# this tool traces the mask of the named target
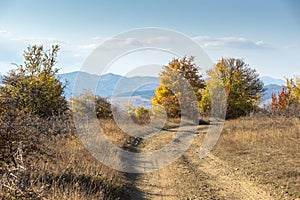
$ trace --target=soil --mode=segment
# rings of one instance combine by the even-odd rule
[[[193,143],[188,150],[181,157],[171,164],[159,170],[147,173],[135,174],[127,174],[131,183],[131,199],[139,200],[140,199],[151,199],[155,200],[162,199],[172,200],[183,199],[189,200],[206,199],[246,199],[265,200],[274,199],[264,187],[253,181],[248,177],[239,172],[239,169],[229,165],[226,161],[222,160],[214,155],[210,154],[204,158],[200,159],[197,154],[204,138],[207,126],[199,126],[199,132],[195,138]],[[160,148],[171,140],[176,133],[176,130],[162,130],[160,133],[148,139],[143,140],[137,147],[137,151],[152,151]]]

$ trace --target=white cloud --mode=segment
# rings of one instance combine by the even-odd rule
[[[264,41],[260,40],[262,41],[258,41],[254,43],[259,46],[266,45]]]
[[[28,37],[20,36],[16,34],[9,32],[6,30],[0,30],[0,40],[3,40],[7,42],[10,41],[18,43],[27,44],[40,44],[49,45],[56,44],[63,45],[64,43],[64,42],[56,38],[52,37]]]
[[[107,53],[111,50],[119,48],[125,50],[129,47],[132,49],[136,49],[145,47],[168,46],[177,45],[166,35],[152,37],[145,35],[145,37],[134,37],[114,38],[106,40],[103,38],[97,36],[78,41],[63,41],[58,38],[52,37],[26,37],[17,35],[5,30],[0,30],[0,43],[1,41],[0,52],[6,53],[0,56],[0,61],[11,61],[21,63],[22,61],[22,53],[28,44],[44,44],[46,49],[53,44],[58,44],[61,46],[61,50],[59,54],[59,62],[62,66],[77,67],[81,66],[84,61],[92,51],[96,49],[100,45],[108,50]],[[206,49],[238,49],[257,48],[255,49],[264,48],[268,48],[268,46],[263,40],[256,41],[252,41],[242,37],[222,37],[199,36],[192,38]],[[6,71],[6,69],[11,68],[11,65],[2,63],[0,66],[0,71]],[[178,43],[178,47],[184,44]],[[21,54],[16,57],[16,54]]]
[[[141,41],[134,38],[126,38],[126,39],[122,41],[121,39],[119,44],[121,44],[133,46],[142,46],[143,45]]]
[[[78,45],[78,49],[82,50],[83,51],[90,51],[94,49],[99,45],[93,43],[91,44]]]
[[[296,49],[300,47],[300,44],[294,43],[296,44],[287,44],[282,46],[283,49]]]
[[[102,47],[105,48],[109,49],[120,48],[134,47],[135,48],[150,47],[163,46],[164,43],[172,43],[172,40],[171,42],[170,38],[162,36],[156,37],[149,37],[145,36],[145,38],[140,39],[132,38],[134,37],[122,38],[117,38],[119,37],[109,39],[104,42]]]
[[[12,34],[6,30],[0,30],[0,41],[2,39],[6,39],[7,40],[13,38],[13,34]]]
[[[202,36],[199,36],[192,38],[205,48],[208,49],[220,49],[224,48],[239,49],[266,49],[270,48],[268,44],[261,40],[259,41],[254,41],[241,37],[218,37]]]
[[[103,48],[112,49],[118,48],[122,48],[130,46],[141,47],[143,46],[143,43],[139,40],[132,38],[113,38],[104,42],[102,46]]]
[[[148,44],[161,43],[165,43],[170,42],[170,38],[166,37],[162,37],[164,36],[160,37],[155,37],[146,39],[144,42]]]
[[[0,30],[0,34],[7,33],[7,31],[5,30]]]
[[[48,37],[11,37],[10,40],[13,41],[19,41],[24,43],[33,44],[37,44],[50,45],[55,44],[64,45],[64,42],[56,38]]]
[[[91,40],[98,40],[96,41],[101,40],[105,39],[105,38],[97,36],[93,37],[92,36]]]

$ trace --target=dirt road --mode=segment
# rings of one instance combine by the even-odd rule
[[[234,168],[234,166],[230,166],[224,161],[223,161],[211,154],[203,159],[200,159],[197,154],[201,145],[204,135],[205,130],[201,126],[201,130],[188,151],[173,163],[159,170],[150,173],[138,174],[131,174],[129,175],[132,187],[132,199],[151,199],[155,200],[162,199],[172,200],[183,199],[189,200],[204,199],[229,199],[264,200],[275,199],[259,185],[253,182],[251,182],[249,178],[244,176],[239,173],[239,169]],[[152,138],[144,140],[139,146],[139,151],[147,151],[160,148],[170,140],[174,136],[175,132],[169,131],[162,131]]]

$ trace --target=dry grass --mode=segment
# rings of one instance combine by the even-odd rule
[[[54,157],[51,160],[38,162],[35,167],[38,173],[35,175],[38,179],[42,186],[48,186],[47,198],[52,199],[116,199],[126,194],[126,180],[124,174],[101,164],[100,161],[96,160],[85,148],[78,137],[66,137],[62,138],[57,138],[50,145],[54,153]]]
[[[13,186],[27,192],[27,199],[71,199],[75,200],[92,199],[129,199],[131,190],[129,184],[134,182],[128,179],[128,175],[105,166],[93,157],[85,148],[80,138],[71,129],[55,134],[59,130],[63,128],[63,124],[55,128],[56,123],[43,123],[44,128],[39,130],[38,146],[44,148],[49,156],[41,156],[36,151],[36,157],[26,157],[24,161],[26,169],[18,169],[18,173],[12,171],[18,181],[14,181]],[[226,121],[223,133],[213,152],[216,156],[230,164],[238,174],[246,175],[256,182],[260,184],[277,199],[291,199],[300,198],[300,120],[296,118],[274,117],[247,117],[241,119]],[[150,147],[145,145],[149,143],[148,138],[142,141],[139,147],[141,151],[149,151],[160,148],[173,139],[175,132],[181,121],[176,119],[167,121],[162,132],[149,139],[158,141]],[[126,144],[131,145],[129,141],[134,141],[134,137],[127,136],[113,120],[100,120],[100,124],[109,140],[121,148]],[[172,177],[177,180],[183,180],[189,187],[196,188],[195,181],[184,180],[182,168],[178,168],[175,174],[174,169],[165,175]],[[14,199],[1,183],[10,177],[1,175],[0,188],[0,199]],[[213,196],[216,191],[204,182],[211,177],[201,178],[201,188],[209,190],[208,194]],[[184,168],[188,167],[182,158],[179,163]],[[41,131],[51,130],[48,126],[52,127],[50,134],[41,134]],[[195,168],[199,163],[193,163]],[[189,179],[194,180],[190,171],[191,175]],[[13,196],[22,196],[21,193]],[[153,180],[158,180],[154,175]],[[203,136],[199,135],[200,141]]]
[[[248,117],[235,120],[226,121],[223,133],[213,153],[224,160],[228,162],[240,172],[249,176],[255,181],[265,186],[267,191],[268,189],[276,199],[285,199],[300,198],[300,122],[299,118],[273,117],[274,118],[264,117]]]
[[[127,189],[127,181],[124,173],[115,170],[103,165],[100,161],[96,160],[85,148],[77,134],[71,133],[69,134],[38,134],[39,148],[43,148],[47,152],[48,156],[40,155],[40,151],[36,151],[36,155],[28,157],[24,155],[24,161],[21,168],[10,167],[5,163],[1,162],[1,168],[5,174],[1,174],[0,189],[0,199],[55,199],[63,200],[71,199],[75,200],[92,199],[126,199],[129,192]],[[128,138],[117,127],[111,120],[101,121],[103,127],[106,132],[108,137],[115,143],[121,147]],[[2,168],[5,164],[6,168]]]

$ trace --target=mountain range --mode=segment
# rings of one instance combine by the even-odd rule
[[[91,74],[84,72],[80,72],[76,71],[76,72],[67,73],[63,74],[58,74],[57,76],[62,82],[67,84],[67,87],[65,91],[66,97],[69,98],[73,95],[76,96],[86,89],[91,91],[98,95],[103,97],[122,96],[126,96],[130,95],[137,96],[137,95],[142,96],[149,97],[149,91],[154,91],[159,85],[159,79],[155,77],[144,76],[126,77],[110,73],[98,76],[98,75]]]
[[[92,91],[90,92],[96,91],[94,93],[101,96],[106,98],[110,98],[113,102],[124,103],[124,102],[136,104],[138,103],[148,107],[151,105],[151,99],[153,96],[156,89],[159,85],[159,79],[156,77],[143,76],[127,77],[122,76],[110,73],[101,75],[100,76],[79,71],[74,72],[58,74],[57,76],[62,82],[68,84],[65,90],[65,94],[68,99],[74,95],[78,95],[85,89]],[[268,76],[264,76],[260,78],[263,82],[265,91],[263,94],[263,101],[266,105],[271,101],[271,97],[273,93],[277,93],[281,91],[283,85],[285,85],[285,81],[281,79],[276,79]],[[0,75],[0,82],[2,82],[3,75]]]
[[[260,77],[260,78],[264,84],[265,85],[280,85],[278,86],[286,85],[286,81],[282,79],[273,78],[268,76],[264,76]]]

